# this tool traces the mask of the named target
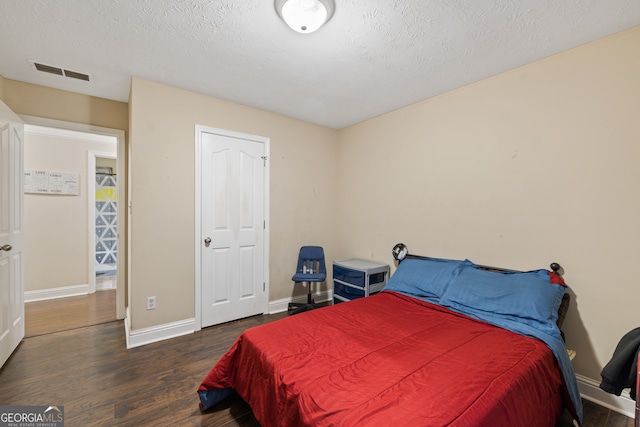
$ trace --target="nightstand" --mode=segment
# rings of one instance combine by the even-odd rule
[[[388,281],[390,270],[389,265],[361,259],[349,259],[342,261],[335,261],[333,264],[333,277],[334,287],[333,294],[334,304],[349,301],[360,298],[367,297],[382,290]]]

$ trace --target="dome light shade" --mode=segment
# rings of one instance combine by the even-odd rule
[[[333,0],[276,0],[275,5],[276,11],[289,27],[295,31],[301,33],[310,33],[316,31],[330,19],[334,11],[334,5]]]

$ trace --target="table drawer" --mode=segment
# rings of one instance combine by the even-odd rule
[[[364,287],[365,283],[365,273],[362,271],[344,268],[336,265],[334,265],[333,270],[333,278],[351,284],[362,287]]]
[[[350,299],[354,299],[361,298],[365,296],[365,292],[364,288],[357,287],[351,286],[338,280],[334,280],[334,289],[333,291],[334,295],[338,295]]]

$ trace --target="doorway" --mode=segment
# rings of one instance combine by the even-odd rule
[[[117,285],[118,253],[117,237],[118,233],[118,180],[117,155],[113,153],[89,151],[88,158],[88,210],[89,242],[88,247],[90,251],[89,260],[89,269],[91,277],[94,281],[90,283],[90,292],[115,290]],[[93,266],[94,271],[90,272]]]
[[[123,247],[123,233],[114,232],[119,217],[123,217],[123,206],[118,206],[116,196],[123,194],[123,182],[114,182],[112,189],[100,188],[98,172],[106,171],[106,161],[111,169],[111,173],[115,178],[124,163],[120,153],[124,153],[124,135],[122,131],[23,116],[25,123],[25,146],[34,140],[39,149],[55,149],[55,156],[51,154],[46,158],[29,157],[29,150],[25,154],[25,169],[65,172],[77,177],[78,194],[54,195],[32,195],[25,203],[26,222],[30,221],[32,234],[40,227],[37,238],[39,248],[35,249],[33,238],[27,248],[35,259],[47,251],[46,278],[54,278],[46,284],[33,267],[27,266],[25,293],[27,330],[35,316],[53,330],[64,330],[124,318],[124,270],[117,267],[116,255],[119,247]],[[99,228],[99,222],[109,221],[109,232]],[[44,230],[40,223],[45,216],[51,230]],[[109,197],[107,209],[98,210],[98,204],[105,205],[104,196]],[[75,259],[75,264],[70,264],[69,258]],[[101,266],[98,258],[105,261]],[[104,288],[107,292],[95,291]],[[48,316],[56,321],[46,320]]]

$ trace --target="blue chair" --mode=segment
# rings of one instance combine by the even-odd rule
[[[318,283],[326,281],[326,268],[323,248],[319,246],[304,246],[300,248],[296,272],[291,279],[296,283],[306,283],[308,287],[307,303],[289,303],[288,310],[291,315],[314,309],[322,306],[315,303],[312,297],[312,283]]]

